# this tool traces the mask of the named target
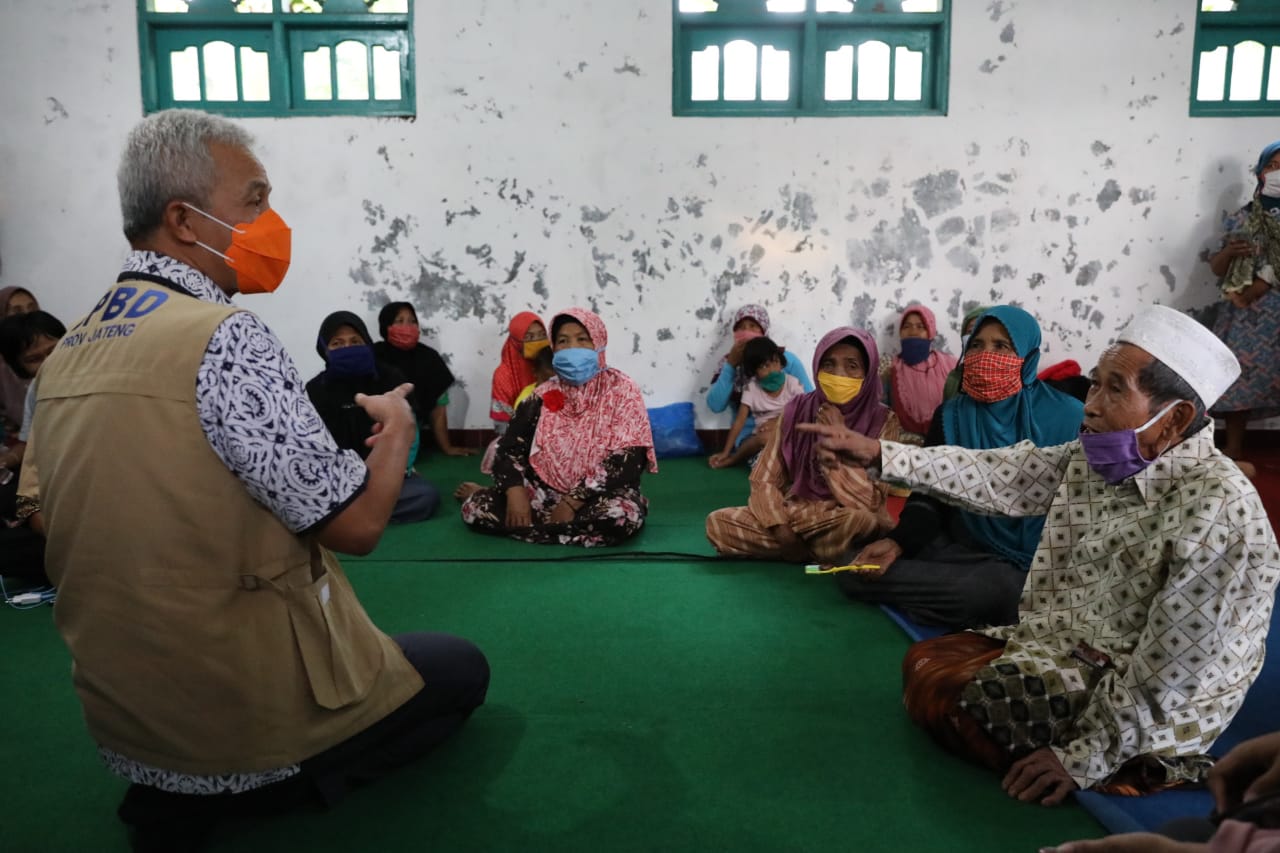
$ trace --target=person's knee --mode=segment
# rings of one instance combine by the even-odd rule
[[[417,671],[429,687],[446,684],[462,692],[475,691],[480,692],[480,699],[476,704],[483,703],[483,693],[487,688],[490,678],[490,668],[486,656],[473,642],[460,637],[443,633],[422,632],[398,635],[394,638],[409,662]]]
[[[705,523],[705,528],[706,536],[713,546],[720,548],[723,541],[722,531],[727,528],[723,523],[729,511],[725,509],[720,509],[712,512],[707,516]]]
[[[435,514],[441,501],[439,490],[432,484],[415,475],[406,477],[391,518],[391,523],[407,523],[427,520]]]

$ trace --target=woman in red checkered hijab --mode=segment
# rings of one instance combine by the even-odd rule
[[[956,629],[1016,623],[1022,588],[1044,524],[1044,516],[1017,518],[972,513],[914,493],[904,506],[895,529],[863,549],[852,562],[880,565],[878,576],[848,574],[837,575],[837,582],[849,598],[898,607],[917,622]],[[1037,380],[1042,333],[1034,317],[1024,310],[1008,305],[986,309],[976,320],[960,365],[962,375],[961,392],[936,409],[924,445],[954,445],[979,450],[1008,446],[1028,439],[1040,447],[1061,444],[1077,438],[1084,411],[1080,401]]]

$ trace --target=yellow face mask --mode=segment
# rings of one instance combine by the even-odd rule
[[[861,378],[850,378],[823,371],[818,373],[818,383],[828,401],[837,405],[842,405],[848,402],[858,395],[865,381]]]
[[[550,342],[546,337],[538,340],[528,341],[523,341],[523,357],[528,360],[534,359],[540,351],[549,346]]]

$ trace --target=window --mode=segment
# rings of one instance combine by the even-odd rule
[[[413,116],[415,112],[412,54],[412,0],[139,0],[139,31],[144,109],[147,113],[174,107],[191,107],[234,116],[345,115]]]
[[[947,106],[950,0],[673,0],[673,114],[686,116],[847,115],[946,115]]]
[[[1194,49],[1190,112],[1192,116],[1280,115],[1280,0],[1198,0]]]

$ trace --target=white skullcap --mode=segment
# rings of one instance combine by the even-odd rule
[[[1188,315],[1167,306],[1152,305],[1139,308],[1133,319],[1118,335],[1117,341],[1137,346],[1157,358],[1176,373],[1194,389],[1208,410],[1239,376],[1241,369],[1236,358],[1221,340],[1206,327]]]

